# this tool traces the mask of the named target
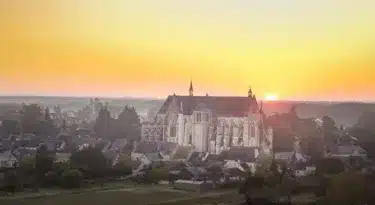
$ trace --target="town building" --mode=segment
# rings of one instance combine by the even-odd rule
[[[255,96],[250,88],[246,96],[241,97],[211,96],[207,95],[203,96],[195,96],[193,90],[193,85],[191,81],[189,89],[189,95],[178,95],[174,94],[168,97],[157,114],[153,122],[147,122],[142,125],[142,140],[147,141],[164,141],[178,144],[180,146],[188,147],[197,152],[204,152],[212,154],[219,154],[224,150],[230,150],[231,147],[250,147],[256,158],[259,153],[272,154],[273,130],[264,123],[264,116],[261,103],[259,105]]]

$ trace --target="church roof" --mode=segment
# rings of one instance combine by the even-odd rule
[[[226,150],[222,152],[221,151],[220,158],[223,160],[232,160],[244,162],[254,162],[256,158],[255,155],[255,147],[240,147],[234,146],[236,147],[231,147],[230,150]]]
[[[175,106],[177,106],[184,115],[191,115],[194,110],[199,110],[203,108],[211,110],[216,116],[246,117],[249,111],[256,112],[258,111],[258,104],[254,98],[246,97],[236,97],[214,96],[185,96],[173,95],[168,97],[160,109],[158,114],[162,114],[166,113],[170,105],[176,102]],[[175,101],[172,99],[175,98]]]

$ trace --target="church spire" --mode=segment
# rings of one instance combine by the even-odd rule
[[[249,86],[248,95],[248,97],[253,97],[253,95],[252,91],[251,86]]]
[[[193,96],[193,88],[192,79],[190,82],[189,92],[189,96]]]

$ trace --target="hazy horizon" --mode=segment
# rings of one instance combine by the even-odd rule
[[[166,99],[169,95],[161,98],[146,96],[145,97],[139,96],[93,96],[85,95],[81,96],[61,95],[26,95],[18,94],[10,95],[6,95],[0,94],[0,104],[1,102],[1,98],[55,98],[62,98],[83,99],[98,98],[104,100],[110,99],[113,100],[127,100],[131,99],[138,100],[155,100],[162,101]],[[375,101],[371,101],[349,100],[330,100],[332,101],[326,100],[304,100],[282,99],[274,100],[258,99],[258,101],[269,102],[269,103],[286,102],[296,102],[317,103],[375,103]],[[223,95],[212,95],[210,96],[219,97],[226,97]],[[205,95],[196,95],[199,96],[207,96]],[[178,94],[176,93],[176,95],[180,95]]]

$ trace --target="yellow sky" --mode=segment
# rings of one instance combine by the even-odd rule
[[[333,100],[375,100],[375,0],[316,0],[312,1],[290,0],[141,0],[134,1],[127,0],[5,0],[0,2],[0,94],[70,95],[135,96],[163,97],[171,93],[186,94],[191,77],[197,94],[226,95],[245,95],[250,84],[261,99],[267,93],[278,95],[280,99]]]

